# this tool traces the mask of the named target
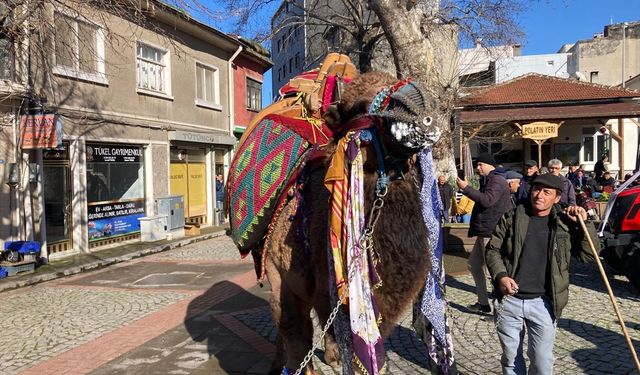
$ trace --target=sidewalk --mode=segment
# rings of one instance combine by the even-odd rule
[[[228,226],[211,226],[209,227],[202,227],[200,235],[153,242],[131,242],[88,253],[74,255],[52,261],[45,265],[39,265],[34,272],[26,272],[0,279],[0,293],[5,291],[32,285],[42,282],[101,268],[136,258],[177,248],[196,242],[225,235]]]

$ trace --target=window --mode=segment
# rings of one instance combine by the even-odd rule
[[[218,70],[217,68],[200,63],[196,63],[196,105],[203,106],[211,108],[220,109],[219,101]]]
[[[582,137],[583,141],[582,154],[582,162],[596,162],[602,154],[606,153],[608,149],[606,144],[607,140],[605,136],[597,131],[594,127],[582,128]]]
[[[137,70],[137,86],[140,91],[150,93],[157,93],[166,95],[170,95],[170,81],[169,56],[168,51],[143,43],[139,42],[137,46],[137,62],[136,66]]]
[[[83,80],[106,84],[108,83],[104,75],[104,34],[101,27],[85,19],[75,18],[56,12],[54,17],[55,37],[55,65],[53,70],[55,74],[68,76]]]
[[[262,108],[261,104],[262,100],[261,96],[262,88],[262,83],[249,78],[247,78],[247,109],[255,111],[260,111]]]
[[[293,58],[290,58],[289,61],[288,66],[289,64],[289,73],[292,73],[293,71]]]
[[[298,51],[295,55],[295,67],[298,68],[299,68],[300,62],[300,54]]]
[[[13,64],[12,43],[6,39],[0,39],[0,79],[5,80],[13,80]]]

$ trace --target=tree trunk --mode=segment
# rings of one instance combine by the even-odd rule
[[[424,14],[421,10],[410,6],[400,6],[397,0],[369,0],[369,7],[377,15],[392,50],[398,78],[406,78],[410,77],[418,81],[423,82],[441,104],[432,110],[442,132],[442,138],[434,147],[437,173],[452,176],[456,176],[455,158],[453,154],[453,147],[450,122],[453,106],[454,91],[448,83],[443,82],[434,62],[434,49],[428,35],[424,35],[421,25]]]

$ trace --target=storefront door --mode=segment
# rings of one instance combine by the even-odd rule
[[[47,250],[49,255],[66,251],[72,249],[72,219],[71,198],[72,190],[71,188],[70,169],[67,156],[67,149],[64,147],[59,150],[46,150],[43,154],[44,163],[43,168],[43,182],[45,218],[47,246]]]

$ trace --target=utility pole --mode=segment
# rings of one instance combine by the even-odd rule
[[[622,26],[622,78],[622,87],[624,90],[625,86],[625,80],[626,82],[625,75],[625,59],[626,39],[626,29],[629,23],[625,22],[624,22]]]

